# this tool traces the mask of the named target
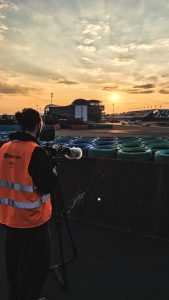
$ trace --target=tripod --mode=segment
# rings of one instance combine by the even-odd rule
[[[53,210],[53,212],[54,224],[58,234],[59,247],[60,259],[60,263],[51,266],[50,268],[54,273],[57,278],[58,281],[63,288],[67,288],[68,286],[68,282],[66,274],[66,270],[65,265],[69,263],[76,258],[77,258],[77,251],[73,238],[69,223],[68,218],[67,212],[64,203],[63,196],[60,184],[58,178],[58,182],[57,187],[51,194],[51,199]],[[72,256],[68,258],[65,261],[64,256],[63,246],[62,231],[61,233],[62,227],[62,221],[63,217],[65,222],[66,228],[69,238],[70,243],[72,248]],[[54,166],[57,166],[56,162]],[[58,174],[58,169],[57,172]]]

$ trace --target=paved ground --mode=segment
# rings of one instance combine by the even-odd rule
[[[113,129],[89,129],[77,130],[65,129],[61,129],[56,132],[56,135],[71,136],[168,136],[169,134],[169,127],[151,126],[153,127],[134,126],[136,125],[131,126],[116,124],[114,126],[113,124]]]
[[[71,224],[73,234],[79,253],[79,258],[67,266],[67,275],[69,282],[69,289],[65,292],[58,284],[58,282],[52,273],[50,273],[44,288],[43,294],[50,300],[142,300],[169,300],[169,242],[150,239],[95,226],[95,225],[86,224],[73,221]],[[7,300],[7,285],[5,277],[4,261],[3,256],[3,246],[4,232],[1,228],[0,240],[0,255],[0,300]],[[64,242],[67,248],[67,240],[63,232]],[[52,256],[55,256],[55,251],[53,251]]]

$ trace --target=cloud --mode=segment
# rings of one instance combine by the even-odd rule
[[[140,90],[133,88],[126,88],[120,87],[117,85],[113,86],[105,86],[101,89],[104,91],[112,92],[116,90],[116,92],[131,94],[151,94],[155,92],[152,90],[148,90],[138,89]]]
[[[120,58],[116,58],[112,60],[111,59],[111,63],[116,66],[127,65],[135,63],[135,60],[134,59]]]
[[[119,87],[117,86],[105,86],[101,89],[104,91],[113,91]]]
[[[13,3],[9,1],[1,0],[0,1],[0,9],[8,9],[12,8],[13,9],[17,9],[17,6]]]
[[[141,44],[137,46],[137,49],[142,50],[150,50],[154,48],[154,45],[152,44]]]
[[[145,44],[147,43],[140,44],[136,46],[136,49],[141,50],[149,51],[150,50],[160,48],[169,48],[169,39],[164,39],[160,38],[162,39],[153,40],[155,41],[150,44],[150,43]]]
[[[4,32],[9,29],[8,28],[8,27],[3,24],[0,24],[0,41],[3,41],[5,39]]]
[[[161,75],[162,78],[166,78],[169,77],[169,74],[165,74]]]
[[[10,69],[12,66],[13,71],[14,71],[17,73],[23,74],[42,79],[47,79],[56,76],[58,77],[59,75],[58,73],[51,70],[48,66],[44,66],[43,64],[39,64],[24,60],[24,59],[17,57],[15,58],[13,55],[13,62],[12,60],[10,64],[9,67]],[[25,48],[24,52],[26,50]],[[12,57],[10,58],[12,59]]]
[[[109,32],[110,30],[110,24],[107,22],[103,21],[92,23],[91,23],[87,20],[82,20],[80,23],[83,37],[84,36],[89,35],[95,37],[97,37],[101,35]]]
[[[82,42],[86,45],[89,45],[93,43],[95,41],[92,39],[86,39]]]
[[[121,53],[125,53],[135,49],[136,48],[136,44],[134,43],[126,43],[124,44],[117,44],[109,45],[108,48],[109,49],[113,51],[114,52]]]
[[[127,90],[127,93],[132,94],[150,94],[155,92],[151,90],[145,91],[147,90],[139,90],[141,91],[137,90],[139,91],[133,89],[132,91],[132,89],[130,90],[131,89]]]
[[[133,51],[141,50],[145,51],[149,51],[154,49],[163,48],[169,48],[169,39],[157,39],[149,43],[140,43],[140,44],[135,42],[122,44],[121,43],[117,43],[107,46],[109,47],[107,48],[116,53],[120,53],[121,54]]]
[[[57,84],[73,85],[75,85],[79,84],[79,82],[67,80],[65,79],[56,79],[58,80],[51,79],[51,81],[56,83]]]
[[[0,94],[28,94],[29,92],[37,90],[38,89],[33,88],[25,87],[17,85],[11,85],[4,83],[0,83]]]
[[[138,85],[133,87],[136,89],[141,89],[139,88],[144,89],[151,89],[155,87],[155,85],[153,84],[146,84],[144,85]]]
[[[96,52],[96,48],[94,46],[86,45],[80,45],[76,47],[78,48],[78,49],[82,51],[91,53]]]
[[[8,27],[3,24],[0,24],[0,30],[1,32],[9,29],[8,28]]]
[[[169,94],[169,90],[162,89],[158,91],[160,92],[158,93],[165,94]]]
[[[112,45],[108,46],[108,48],[109,49],[115,52],[120,53],[125,53],[129,51],[129,48],[125,45]]]
[[[4,40],[4,37],[1,33],[0,36],[0,41]]]
[[[2,10],[13,9],[17,10],[15,9],[19,8],[14,4],[9,1],[1,0],[0,0],[0,19],[2,20],[6,19],[6,16],[5,15],[1,13]],[[9,29],[8,28],[5,24],[2,24],[1,22],[0,27],[0,41],[3,41],[5,39],[4,32]]]
[[[84,57],[81,58],[81,59],[86,62],[92,63],[93,62],[90,58]]]

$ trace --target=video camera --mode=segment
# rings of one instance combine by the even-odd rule
[[[81,148],[77,147],[65,147],[61,145],[57,144],[53,142],[43,142],[39,144],[46,150],[46,151],[48,155],[51,159],[61,158],[74,159],[80,159],[82,156],[82,152]]]

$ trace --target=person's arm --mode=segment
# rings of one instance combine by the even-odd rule
[[[52,168],[49,157],[48,157],[46,152],[43,148],[39,147],[36,147],[33,152],[32,155],[29,165],[28,170],[29,173],[32,178],[34,184],[37,188],[38,191],[42,193],[49,193],[56,188],[57,184],[57,177]]]

